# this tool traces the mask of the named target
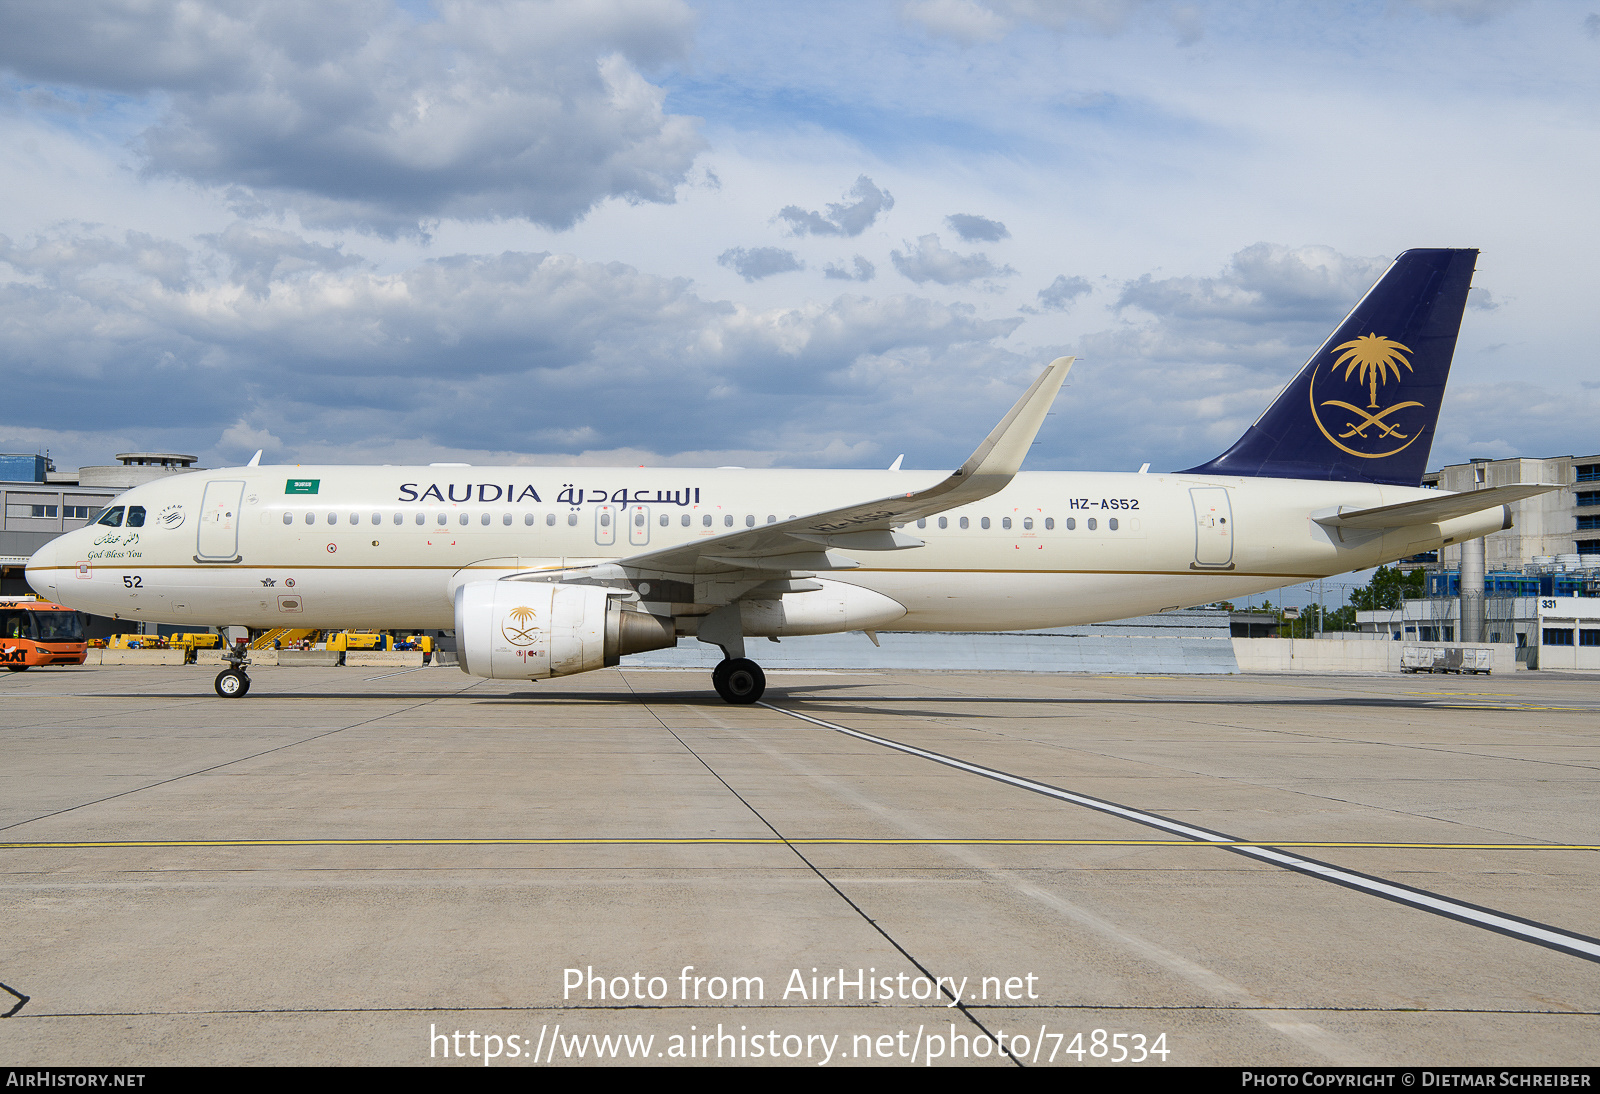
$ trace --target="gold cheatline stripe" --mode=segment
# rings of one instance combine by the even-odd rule
[[[191,570],[220,572],[250,570],[294,571],[454,571],[465,570],[523,572],[566,569],[570,567],[489,567],[470,564],[398,565],[264,563],[254,564],[188,564],[128,563],[115,566],[91,566],[105,571],[138,570],[146,573],[158,570]],[[901,573],[925,575],[950,574],[1096,575],[1145,576],[1179,576],[1186,577],[1221,574],[1230,577],[1252,577],[1293,579],[1297,581],[1327,578],[1327,574],[1203,570],[1031,569],[936,568],[927,569],[859,567],[842,573]],[[31,568],[37,571],[55,570],[77,573],[76,564]],[[606,562],[621,564],[627,561],[627,555]]]
[[[333,846],[432,846],[487,845],[493,846],[728,845],[782,846],[789,845],[940,846],[969,845],[993,846],[1224,847],[1482,850],[1539,850],[1600,851],[1600,845],[1323,841],[1253,841],[1041,839],[936,838],[928,839],[857,838],[689,837],[612,838],[331,839],[39,842],[0,842],[0,849],[44,849]]]

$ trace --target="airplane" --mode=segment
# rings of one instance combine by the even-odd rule
[[[1378,565],[1510,527],[1510,503],[1555,487],[1520,485],[1453,494],[1420,487],[1478,251],[1418,248],[1401,254],[1245,434],[1214,460],[1174,473],[1019,472],[1074,358],[1055,359],[955,472],[839,470],[618,468],[259,466],[191,473],[139,486],[121,495],[90,525],[58,537],[29,559],[27,580],[44,598],[85,611],[124,619],[226,626],[454,630],[462,671],[491,679],[537,680],[595,670],[691,636],[723,651],[711,682],[729,704],[759,701],[766,679],[746,640],[853,631],[1012,630],[1099,622],[1214,602]],[[238,699],[251,687],[242,644],[214,683],[219,696]]]

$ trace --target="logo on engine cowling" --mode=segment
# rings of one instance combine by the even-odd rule
[[[517,606],[508,611],[509,618],[502,628],[502,633],[509,642],[516,646],[532,646],[537,640],[537,631],[536,612],[531,607]]]

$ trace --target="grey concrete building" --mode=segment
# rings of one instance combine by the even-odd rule
[[[1527,483],[1558,483],[1564,488],[1512,504],[1513,528],[1493,533],[1485,539],[1485,566],[1488,571],[1519,570],[1540,560],[1576,555],[1600,556],[1600,455],[1474,461],[1448,466],[1424,476],[1424,484],[1452,491]],[[1444,547],[1439,560],[1442,570],[1459,569],[1462,548],[1457,544]]]
[[[72,472],[58,472],[47,458],[33,455],[0,455],[0,490],[4,506],[0,524],[0,595],[21,595],[31,592],[25,581],[24,567],[28,558],[43,545],[64,532],[83,527],[118,494],[132,487],[160,477],[202,469],[194,466],[197,457],[183,453],[118,453],[117,464],[84,467]]]

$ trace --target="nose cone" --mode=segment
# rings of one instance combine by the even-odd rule
[[[26,578],[28,583],[39,596],[51,601],[59,601],[59,589],[62,576],[58,560],[61,556],[60,540],[63,536],[47,543],[32,555],[26,565]]]

